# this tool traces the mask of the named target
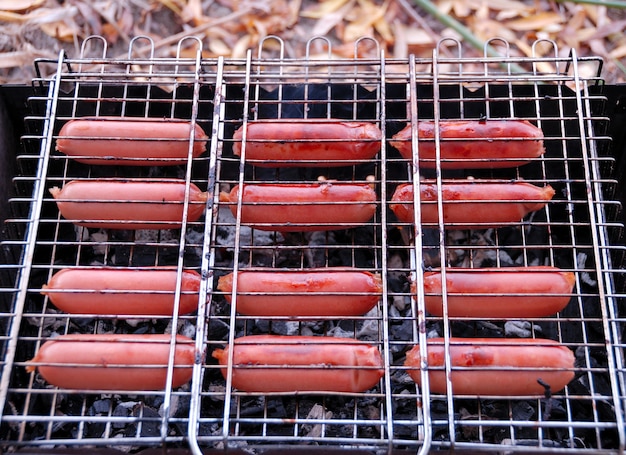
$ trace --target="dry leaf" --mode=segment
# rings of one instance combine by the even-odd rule
[[[194,25],[198,25],[206,21],[203,13],[201,0],[188,0],[186,4],[183,8],[180,15],[183,22],[187,23],[191,22]]]
[[[452,7],[454,14],[457,18],[464,18],[469,17],[472,11],[466,1],[460,0],[461,1],[457,1],[453,2]]]
[[[343,21],[349,10],[353,8],[355,2],[351,0],[338,10],[317,21],[311,32],[311,36],[326,36],[331,30],[339,25]]]
[[[626,20],[621,20],[609,23],[599,28],[597,28],[595,33],[587,39],[600,39],[616,34],[620,34],[622,37],[626,28]]]
[[[77,27],[69,26],[66,22],[62,21],[55,22],[49,23],[44,23],[40,25],[41,30],[48,35],[60,41],[67,42],[73,42],[75,38],[79,35],[80,31]]]
[[[554,30],[555,25],[561,24],[563,19],[560,14],[551,12],[544,12],[516,20],[505,22],[504,25],[510,29],[516,31],[532,31],[548,29]]]
[[[221,40],[222,39],[214,38],[209,40],[208,45],[210,52],[215,56],[230,56],[233,49]]]
[[[302,17],[314,19],[324,19],[326,16],[336,12],[351,0],[324,0],[315,8],[310,9],[299,12]]]
[[[375,23],[381,20],[384,20],[384,15],[386,7],[385,5],[381,6],[376,5],[369,0],[359,0],[360,11],[353,15],[356,17],[346,27],[343,37],[343,42],[353,42],[362,37],[368,36],[372,36]]]
[[[23,12],[37,8],[41,6],[45,3],[45,0],[0,0],[0,10],[4,11],[19,12]]]
[[[19,23],[26,22],[28,19],[26,15],[16,13],[8,11],[0,11],[0,22],[8,22],[13,23],[11,22]]]
[[[487,3],[490,9],[510,14],[514,12],[520,15],[526,15],[531,12],[535,10],[535,5],[513,0],[489,0]]]
[[[626,44],[624,44],[612,50],[609,54],[612,58],[616,59],[620,59],[626,57]]]

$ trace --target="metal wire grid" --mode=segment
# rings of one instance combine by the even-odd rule
[[[437,51],[429,61],[360,60],[338,61],[290,61],[259,56],[242,61],[135,58],[108,60],[104,51],[102,59],[59,60],[56,78],[42,82],[49,94],[33,100],[46,106],[45,114],[28,120],[43,123],[43,131],[24,140],[35,144],[35,153],[19,157],[36,172],[18,177],[30,196],[17,201],[33,207],[31,215],[13,221],[28,231],[24,242],[9,241],[5,245],[25,249],[24,259],[4,268],[18,277],[15,287],[2,290],[16,301],[16,309],[2,315],[11,330],[6,338],[2,394],[7,404],[3,420],[10,428],[9,444],[63,444],[126,445],[179,444],[189,440],[192,447],[267,447],[286,444],[348,446],[374,450],[403,449],[427,451],[429,447],[559,451],[573,449],[610,452],[623,451],[623,369],[617,301],[623,297],[613,284],[620,271],[612,268],[608,232],[620,227],[605,218],[605,208],[615,204],[600,195],[615,182],[603,179],[599,169],[610,161],[598,155],[599,144],[608,139],[596,133],[600,117],[591,114],[602,99],[589,90],[600,78],[580,76],[583,64],[599,65],[599,61],[557,57],[501,60],[486,57],[479,63],[459,58],[442,59]],[[566,197],[553,202],[541,217],[519,226],[519,236],[512,241],[501,231],[440,235],[438,229],[417,230],[392,219],[387,208],[393,186],[404,181],[420,182],[420,170],[399,158],[384,141],[376,159],[343,170],[319,169],[324,176],[363,182],[371,174],[380,197],[376,217],[365,226],[344,232],[309,235],[270,233],[247,229],[219,199],[219,191],[235,184],[274,180],[309,181],[315,174],[268,173],[243,165],[229,153],[233,128],[261,116],[277,117],[310,116],[329,118],[337,113],[355,119],[365,116],[386,132],[387,126],[427,117],[471,118],[476,116],[476,105],[486,117],[526,118],[553,132],[547,142],[558,153],[542,158],[529,177],[523,167],[506,176],[543,184],[555,181],[555,168]],[[577,277],[572,314],[527,321],[520,326],[531,336],[557,338],[579,353],[576,384],[548,399],[514,400],[431,395],[427,389],[417,391],[401,365],[403,351],[424,340],[428,330],[447,337],[464,327],[474,333],[501,336],[507,321],[472,321],[424,316],[423,302],[397,283],[408,275],[419,282],[424,263],[461,254],[473,264],[495,252],[496,264],[513,247],[524,266],[540,258],[551,264],[564,261]],[[79,265],[96,246],[102,250],[101,261],[119,266],[149,266],[166,263],[198,269],[204,277],[197,316],[177,316],[136,322],[152,331],[194,331],[198,352],[206,353],[207,362],[196,364],[190,387],[142,395],[142,399],[125,400],[105,395],[81,395],[77,403],[70,402],[63,391],[43,387],[32,374],[23,386],[21,370],[51,324],[56,332],[128,329],[122,320],[102,318],[85,324],[83,318],[54,313],[31,280],[33,276],[50,276],[59,266],[57,256],[69,249],[68,265]],[[187,163],[183,175],[209,191],[205,222],[192,223],[172,238],[162,231],[153,239],[77,236],[68,241],[62,234],[69,227],[57,214],[46,211],[45,182],[75,178],[74,163],[51,152],[56,127],[65,119],[81,115],[123,114],[137,108],[141,115],[155,116],[156,105],[169,108],[169,116],[189,118],[212,132],[208,155]],[[375,389],[363,394],[295,396],[259,396],[239,392],[223,381],[209,353],[240,335],[257,331],[362,336],[380,348],[385,360],[385,377]],[[340,257],[343,265],[367,268],[383,275],[383,297],[375,312],[346,322],[323,318],[258,320],[236,314],[236,299],[229,308],[213,283],[219,275],[249,267],[306,267],[317,261],[323,266],[332,265]],[[150,93],[158,84],[172,92],[171,99]],[[530,234],[532,227],[549,232],[539,243]],[[32,403],[43,401],[48,411],[31,414]],[[53,226],[54,238],[38,238],[46,225]],[[462,89],[473,82],[485,87],[482,93]],[[597,280],[597,291],[586,289],[587,277]],[[92,166],[83,177],[92,178],[100,172]],[[606,356],[606,366],[596,366],[596,359]],[[68,96],[60,88],[67,85],[75,87]],[[29,433],[31,427],[44,428],[42,434]],[[499,173],[489,173],[482,178],[503,178]],[[590,301],[599,312],[589,314]],[[438,185],[449,175],[437,175]],[[342,85],[340,96],[333,88]]]

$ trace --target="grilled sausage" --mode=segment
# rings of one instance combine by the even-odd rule
[[[93,390],[148,391],[164,389],[166,385],[167,369],[170,346],[170,335],[144,334],[73,334],[59,336],[45,342],[26,368],[29,373],[38,369],[40,375],[50,384],[67,389]],[[191,339],[178,335],[176,341],[172,387],[178,387],[190,381],[195,357],[195,348]]]
[[[485,268],[475,269],[446,269],[447,313],[450,317],[493,318],[532,318],[552,315],[561,310],[568,304],[575,281],[574,273],[547,266],[530,267]],[[443,316],[442,285],[442,272],[424,272],[425,307],[429,313],[436,316]],[[415,283],[413,283],[411,292],[415,292]]]
[[[324,181],[319,183],[303,184],[244,184],[242,199],[241,222],[261,230],[290,231],[312,231],[345,229],[364,224],[372,218],[376,210],[376,192],[367,184],[358,184]],[[222,202],[230,203],[231,212],[237,217],[237,201],[239,188],[237,184],[229,193],[222,193],[220,198]]]
[[[82,163],[97,165],[126,165],[130,166],[173,165],[183,164],[187,162],[191,127],[191,122],[177,119],[140,118],[126,117],[86,117],[71,120],[64,124],[59,133],[56,143],[56,149]],[[194,127],[194,141],[192,152],[194,158],[202,154],[206,149],[207,135],[197,123]]]
[[[382,133],[375,124],[366,122],[330,121],[323,121],[319,119],[309,120],[274,120],[267,122],[258,121],[247,123],[245,150],[245,161],[260,167],[295,167],[344,166],[357,163],[361,160],[371,159],[380,149]],[[234,132],[233,152],[236,156],[241,156],[244,125]]]
[[[523,339],[453,338],[450,341],[451,376],[452,392],[457,395],[500,396],[521,396],[544,395],[545,389],[538,381],[550,386],[551,392],[559,392],[574,378],[574,355],[570,349],[552,340]],[[446,394],[446,374],[444,368],[444,358],[445,348],[443,338],[428,339],[428,373],[430,392]],[[408,368],[408,373],[415,382],[421,386],[419,346],[415,346],[407,354],[405,364]]]
[[[174,307],[177,270],[172,268],[138,269],[94,268],[77,267],[59,270],[43,287],[42,294],[48,295],[53,304],[59,309],[71,314],[126,315],[172,315]],[[196,271],[188,270],[182,272],[181,290],[178,314],[186,314],[197,310],[200,276]]]
[[[440,152],[440,167],[446,169],[502,168],[520,166],[541,155],[545,152],[543,144],[543,131],[527,121],[515,120],[443,120],[439,122]],[[424,168],[433,168],[437,167],[435,144],[435,121],[419,121],[417,125],[418,135],[418,149],[419,165]],[[410,124],[392,137],[391,145],[396,148],[405,159],[413,160],[411,137],[412,129]]]
[[[55,187],[49,189],[63,217],[80,226],[96,228],[123,229],[169,229],[180,228],[183,216],[183,206],[185,191],[185,182],[181,180],[156,180],[152,181],[134,180],[74,180],[64,185],[62,189]],[[190,183],[187,221],[194,222],[202,215],[207,198],[207,193],[201,192],[196,185]]]
[[[490,183],[475,183],[467,181],[462,181],[458,183],[442,183],[443,219],[448,228],[471,228],[496,227],[519,221],[529,213],[543,208],[552,198],[555,192],[550,185],[540,187],[524,182]],[[413,184],[401,184],[395,190],[390,207],[398,219],[403,222],[413,222]],[[420,183],[422,224],[433,224],[438,222],[437,195],[437,185],[433,183],[424,182]]]
[[[264,317],[269,316],[355,316],[367,313],[379,301],[382,291],[382,284],[380,276],[364,271],[341,268],[323,268],[294,271],[240,271],[237,275],[237,292],[236,307],[238,312],[244,315]],[[219,277],[217,288],[226,293],[225,297],[230,303],[234,273]]]
[[[260,393],[283,392],[362,392],[375,386],[384,373],[381,354],[376,347],[345,338],[305,336],[254,335],[237,338],[234,343],[232,381],[233,387],[243,391]],[[213,350],[213,356],[224,367],[228,364],[229,348]],[[222,374],[226,377],[228,369],[222,367]]]

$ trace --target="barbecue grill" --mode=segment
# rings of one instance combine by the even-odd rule
[[[188,449],[193,452],[227,450],[266,454],[277,449],[401,453],[439,451],[624,453],[626,446],[624,419],[626,388],[623,349],[624,254],[621,213],[620,126],[611,121],[623,108],[619,88],[602,86],[600,59],[561,55],[554,42],[542,41],[534,44],[535,57],[518,57],[501,39],[490,42],[503,56],[466,59],[448,39],[436,47],[431,58],[388,59],[381,50],[377,59],[359,57],[359,45],[376,45],[372,39],[358,41],[353,59],[317,58],[285,59],[280,39],[270,37],[244,59],[202,58],[201,41],[190,37],[180,42],[178,57],[156,58],[149,38],[134,39],[126,57],[109,57],[104,39],[87,38],[80,57],[38,61],[25,126],[2,247],[0,310],[2,375],[0,381],[1,437],[3,451],[23,451],[107,449],[136,452],[156,447]],[[403,358],[417,344],[427,354],[426,340],[431,337],[522,338],[556,340],[575,354],[574,378],[561,392],[549,388],[535,396],[462,395],[430,392],[428,372],[436,367],[423,364],[420,387],[409,376]],[[251,393],[234,388],[232,356],[223,374],[211,353],[251,334],[345,337],[377,347],[383,358],[383,379],[366,392]],[[57,388],[25,367],[46,340],[68,333],[170,334],[166,385],[174,374],[175,334],[193,338],[196,357],[190,382],[180,387],[131,391]],[[521,319],[433,316],[425,310],[423,283],[426,270],[549,265],[574,273],[575,281],[568,305],[556,315]],[[203,217],[161,230],[84,227],[62,217],[48,189],[73,180],[181,180],[208,193]],[[248,270],[303,270],[334,267],[355,268],[381,276],[382,290],[377,306],[362,316],[257,317],[237,312],[237,272]],[[54,150],[61,126],[77,117],[112,117],[184,118],[207,132],[206,151],[178,166],[86,165]],[[414,137],[414,159],[405,159],[388,142],[397,131],[420,120],[442,121],[448,119],[527,119],[544,132],[545,154],[522,166],[497,169],[442,169],[439,154],[432,169],[419,168],[419,141]],[[369,183],[377,193],[375,215],[366,223],[303,232],[246,224],[240,217],[245,202],[220,199],[220,192],[250,183],[331,183],[338,182]],[[425,225],[399,221],[390,209],[393,190],[402,183],[414,184],[412,208],[420,220],[420,184],[426,179],[438,186],[459,179],[489,182],[523,181],[556,189],[547,206],[514,223],[458,230],[442,221],[443,200],[436,200],[439,222]],[[335,167],[322,160],[317,166],[259,167],[245,161],[246,138],[233,139],[234,131],[244,124],[274,120],[367,121],[381,129],[380,150],[374,158]],[[178,272],[171,315],[69,314],[59,310],[41,290],[53,275],[66,268],[148,269],[167,265]],[[201,275],[197,312],[179,315],[183,270],[195,270]],[[232,293],[218,289],[218,279],[234,272]],[[278,374],[307,374],[285,365]],[[444,369],[448,379],[455,369],[448,361]],[[183,214],[191,207],[187,190]],[[232,153],[238,140],[241,156]],[[437,151],[443,139],[435,137]]]

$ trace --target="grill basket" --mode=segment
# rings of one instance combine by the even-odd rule
[[[181,40],[177,57],[157,58],[149,38],[134,39],[127,56],[109,58],[103,38],[86,39],[81,57],[36,61],[37,75],[23,142],[2,252],[4,256],[0,294],[1,414],[0,439],[5,450],[40,450],[50,448],[108,448],[132,451],[158,446],[189,447],[194,451],[228,448],[260,453],[278,448],[355,449],[373,453],[448,451],[623,453],[625,449],[624,410],[626,390],[623,351],[623,261],[622,230],[599,58],[563,57],[551,41],[534,44],[532,57],[520,57],[501,40],[491,42],[505,57],[464,58],[454,40],[441,41],[430,58],[388,59],[381,50],[376,59],[358,57],[360,46],[378,46],[372,39],[358,41],[353,59],[332,58],[331,45],[322,39],[311,40],[310,49],[327,46],[328,54],[286,59],[281,41],[271,37],[245,59],[203,58],[199,39]],[[412,382],[403,363],[407,351],[433,337],[529,338],[557,340],[575,354],[574,378],[565,389],[529,397],[477,396],[435,393]],[[230,374],[225,381],[212,353],[244,335],[269,334],[349,337],[376,347],[382,355],[384,375],[368,392],[334,393],[247,393],[234,388]],[[167,378],[174,376],[174,334],[192,337],[196,357],[190,382],[157,392],[140,389],[134,392],[69,390],[51,386],[37,373],[24,368],[47,339],[67,333],[171,334]],[[410,282],[423,283],[425,271],[436,269],[539,266],[552,265],[574,273],[575,282],[569,305],[556,315],[519,320],[434,316],[426,312],[424,290],[411,291]],[[378,304],[363,317],[247,317],[237,311],[237,279],[231,296],[217,287],[219,277],[244,270],[299,270],[339,266],[363,269],[380,276],[383,286]],[[61,216],[48,189],[75,180],[182,179],[188,189],[192,182],[208,194],[202,217],[167,230],[81,228]],[[525,119],[543,129],[546,154],[523,166],[500,169],[442,169],[439,157],[434,169],[420,169],[416,159],[404,159],[387,141],[406,125],[417,125],[418,120]],[[105,267],[123,270],[170,266],[176,271],[175,310],[181,305],[183,270],[194,270],[202,276],[197,295],[198,309],[192,313],[142,316],[71,314],[58,310],[41,289],[63,268]],[[61,126],[75,117],[111,117],[183,118],[207,132],[206,153],[175,166],[126,166],[81,164],[54,149]],[[389,207],[396,186],[431,179],[439,190],[447,181],[470,178],[474,181],[522,181],[556,189],[551,202],[522,220],[497,228],[454,229],[442,221],[419,226],[399,221]],[[377,194],[375,215],[368,222],[336,229],[287,232],[249,226],[240,219],[243,201],[227,202],[219,194],[243,183],[315,183],[332,185],[335,181],[370,184]],[[244,164],[246,142],[233,139],[235,129],[250,122],[301,119],[370,121],[384,133],[377,156],[351,165],[277,168]],[[280,375],[306,375],[284,367]],[[183,208],[185,214],[191,207],[188,190]],[[424,365],[422,379],[428,384],[429,365]],[[232,152],[236,143],[242,148],[243,159]],[[416,191],[414,210],[421,205]]]

